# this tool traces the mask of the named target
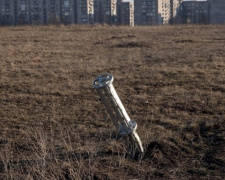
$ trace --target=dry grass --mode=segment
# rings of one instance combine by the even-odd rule
[[[225,121],[225,26],[183,26],[131,27],[85,26],[36,26],[32,27],[0,27],[0,163],[0,179],[141,179],[225,179],[224,165],[225,159],[224,145]],[[132,160],[127,155],[124,139],[117,139],[116,131],[105,111],[103,106],[91,84],[96,76],[108,72],[112,73],[115,77],[114,85],[131,118],[138,122],[138,132],[143,142],[146,151],[141,161]]]

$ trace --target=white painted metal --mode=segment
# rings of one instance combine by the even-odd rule
[[[109,73],[107,73],[97,77],[93,82],[93,85],[100,97],[102,101],[114,124],[118,130],[119,135],[131,135],[133,139],[137,144],[141,152],[143,152],[143,148],[142,143],[136,131],[137,127],[137,123],[133,120],[131,120],[126,111],[114,87],[112,83],[114,79],[113,75]]]

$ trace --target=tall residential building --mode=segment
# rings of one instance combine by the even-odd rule
[[[104,22],[103,21],[103,17],[102,19],[103,15],[103,1],[101,0],[94,0],[94,22],[97,23],[103,24]]]
[[[210,10],[209,16],[209,20],[210,24],[224,24],[225,22],[225,0],[208,0],[209,2],[209,12]]]
[[[135,25],[154,25],[158,24],[158,17],[159,19],[158,12],[158,1],[156,0],[134,0],[134,5],[135,9],[134,10],[135,21]]]
[[[159,25],[162,24],[168,24],[170,23],[171,15],[171,4],[170,0],[160,0],[162,1],[158,1],[158,12],[161,17],[161,18],[158,19],[158,23]]]
[[[14,23],[14,0],[0,0],[0,5],[1,9],[0,13],[1,12],[0,16],[1,18],[0,17],[1,21],[0,24],[3,25],[13,25]]]
[[[60,7],[61,7],[60,2],[60,0],[43,0],[43,18],[44,24],[50,23],[51,24],[58,24],[60,21],[60,16],[61,12]]]
[[[30,23],[33,24],[44,24],[44,11],[43,13],[44,7],[43,9],[44,5],[43,0],[30,0]]]
[[[170,23],[173,24],[177,24],[182,22],[182,14],[181,16],[182,8],[181,6],[182,0],[170,0],[171,6],[171,18]]]
[[[134,24],[137,25],[142,25],[143,24],[142,21],[142,0],[134,0]]]
[[[118,0],[117,3],[117,24],[120,25],[125,25],[134,26],[134,7],[132,2],[125,2],[122,0]]]
[[[93,0],[75,0],[75,11],[77,11],[75,15],[75,22],[78,24],[90,24],[94,23],[94,4]]]
[[[104,0],[103,3],[103,19],[104,23],[111,24],[115,24],[116,22],[117,11],[116,13],[117,6],[117,0]]]
[[[0,0],[0,27],[2,24],[2,2]]]
[[[95,19],[95,23],[99,23],[104,24],[104,23],[109,24],[116,24],[117,8],[117,0],[94,0],[94,8],[95,16],[94,14]]]
[[[2,23],[2,6],[0,1],[0,26]]]
[[[208,8],[208,4],[207,0],[186,0],[182,2],[182,6],[183,20],[184,23],[208,23],[208,13],[209,15]]]
[[[74,2],[76,1],[72,0],[60,0],[60,4],[61,10],[60,8],[61,14],[61,18],[60,16],[61,23],[66,24],[70,24],[75,22],[75,12],[74,5],[75,7]]]
[[[20,24],[29,24],[30,22],[30,1],[28,0],[14,0],[14,23],[15,25]]]
[[[134,11],[135,25],[153,25],[168,24],[171,17],[171,4],[170,0],[134,0]]]

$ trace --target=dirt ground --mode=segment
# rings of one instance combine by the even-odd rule
[[[225,41],[225,26],[180,26],[119,27],[99,26],[40,26],[0,27],[0,179],[68,179],[109,180],[180,179],[208,179],[219,180],[225,179]],[[117,132],[103,106],[91,82],[99,75],[104,73],[112,73],[115,79],[113,84],[130,117],[138,123],[137,131],[144,145],[145,152],[140,159],[130,157],[126,137],[118,137]]]

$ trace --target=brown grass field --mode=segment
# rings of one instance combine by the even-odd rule
[[[210,26],[206,25],[134,27],[84,26],[74,26],[42,26],[0,27],[0,179],[29,179],[42,180],[46,179],[105,180],[185,179],[206,179],[221,180],[225,179],[225,34],[225,26]],[[145,152],[141,159],[134,159],[129,156],[126,143],[126,138],[119,137],[96,92],[92,86],[92,81],[99,75],[108,72],[115,76],[114,86],[130,117],[138,123],[137,131],[144,145]]]

